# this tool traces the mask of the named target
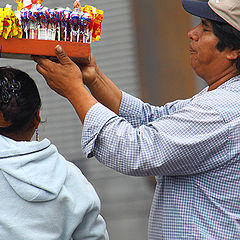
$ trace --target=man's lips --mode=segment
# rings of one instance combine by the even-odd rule
[[[193,49],[194,48],[190,46],[189,51],[191,53],[195,53],[197,52]]]

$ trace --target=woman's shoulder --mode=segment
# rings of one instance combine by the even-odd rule
[[[93,186],[92,185],[84,175],[80,169],[79,167],[78,167],[73,163],[69,161],[65,161],[67,162],[67,175],[65,183],[65,187],[75,195],[77,196],[75,197],[80,197],[80,195],[82,200],[84,197],[89,201],[99,204],[99,198]]]

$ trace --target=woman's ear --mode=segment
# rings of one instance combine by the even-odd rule
[[[2,111],[0,111],[0,126],[1,128],[5,128],[10,126],[13,124],[10,122],[5,121]]]
[[[36,130],[38,128],[40,121],[41,123],[40,113],[40,109],[38,109],[35,115],[33,120],[35,128]]]

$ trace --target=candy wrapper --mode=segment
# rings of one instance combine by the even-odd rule
[[[19,22],[19,19],[16,17],[11,8],[12,7],[8,5],[6,8],[0,8],[0,37],[2,37],[6,39],[15,37],[18,38],[22,38],[22,28]]]
[[[73,5],[73,9],[75,10],[82,11],[82,8],[79,0],[76,0]]]
[[[23,6],[23,0],[15,0],[16,4],[17,2],[18,8],[17,10],[18,12],[22,10]]]
[[[91,42],[92,42],[100,40],[102,24],[103,21],[104,11],[98,9],[92,6],[87,5],[83,8],[83,12],[88,13],[91,17],[91,23],[89,27],[91,32],[92,32],[92,37]]]

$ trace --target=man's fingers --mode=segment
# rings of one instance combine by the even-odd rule
[[[36,69],[42,76],[46,77],[44,76],[47,76],[47,72],[48,74],[47,70],[42,67],[38,64],[36,65]]]
[[[51,61],[45,58],[44,58],[37,56],[32,56],[33,60],[44,69],[47,70],[49,67],[50,66],[53,64],[56,64]]]
[[[60,45],[57,45],[55,49],[55,52],[58,59],[61,64],[64,65],[72,64],[73,63],[69,57],[68,57],[66,53]]]

